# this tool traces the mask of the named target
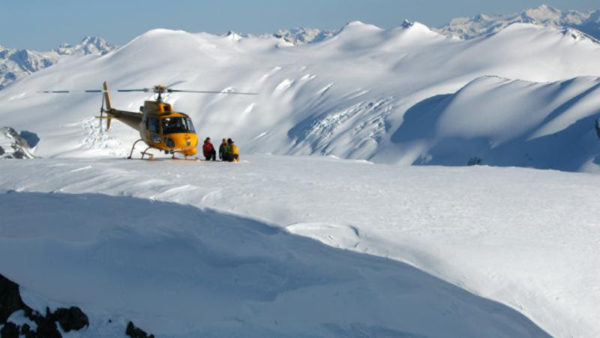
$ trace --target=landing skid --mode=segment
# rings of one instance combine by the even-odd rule
[[[179,161],[187,161],[198,162],[201,160],[197,157],[188,158],[188,156],[186,156],[183,158],[178,158],[174,156],[170,159],[172,160]]]
[[[154,154],[150,153],[149,150],[154,147],[148,146],[145,150],[141,152],[141,159],[144,159],[146,155],[147,157],[148,155],[148,160],[154,160]],[[200,159],[196,157],[190,158],[189,159],[187,155],[184,155],[184,158],[177,158],[173,152],[172,155],[171,160],[176,160],[195,161],[199,161]],[[130,153],[127,159],[132,159],[132,157],[135,147],[138,142],[143,141],[143,139],[137,139],[132,146]]]
[[[145,159],[144,158],[147,154],[149,158],[149,160],[153,160],[155,156],[147,151],[152,147],[149,146],[143,151],[141,153],[142,156],[141,159]],[[139,139],[133,143],[129,156],[128,155],[127,159],[132,159],[133,152],[137,143],[144,140],[141,139]]]

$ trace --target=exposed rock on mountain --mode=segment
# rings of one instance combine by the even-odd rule
[[[335,34],[330,31],[313,28],[301,28],[286,29],[282,29],[273,34],[276,38],[282,38],[287,41],[295,45],[299,45],[319,42],[329,38]]]
[[[35,134],[28,132],[23,132],[19,133],[11,127],[4,127],[0,129],[0,159],[4,158],[13,159],[30,159],[35,158],[32,148],[39,140]],[[30,142],[34,144],[30,146]]]

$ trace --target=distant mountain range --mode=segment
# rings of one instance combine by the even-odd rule
[[[81,42],[75,45],[63,44],[57,48],[50,51],[42,52],[24,49],[6,48],[0,45],[0,90],[17,80],[30,74],[51,66],[57,63],[63,57],[73,55],[87,55],[92,54],[99,55],[106,54],[117,47],[107,43],[104,39],[95,37],[85,37]]]
[[[508,15],[490,15],[480,14],[470,18],[455,18],[448,25],[434,30],[445,35],[454,36],[464,39],[470,39],[495,33],[514,23],[529,23],[561,29],[568,28],[574,28],[595,38],[600,40],[600,10],[581,12],[582,11],[570,10],[563,11],[544,5],[538,6],[540,7],[525,10],[519,13]]]
[[[536,8],[527,9],[515,14],[503,15],[492,15],[480,14],[473,17],[462,17],[451,20],[449,24],[439,28],[432,28],[432,30],[447,36],[457,37],[463,39],[471,39],[495,33],[514,23],[529,23],[561,29],[572,28],[580,31],[600,41],[600,10],[588,11],[567,10],[563,11],[546,5],[542,5]],[[296,28],[288,30],[280,30],[273,35],[294,44],[302,44],[319,42],[335,35],[335,31],[306,28]]]
[[[444,35],[466,39],[471,39],[495,33],[514,23],[529,23],[561,29],[572,28],[584,33],[600,41],[600,10],[591,11],[561,10],[550,7],[546,5],[542,5],[536,8],[527,9],[519,13],[507,15],[492,15],[480,14],[470,18],[463,17],[454,19],[448,24],[440,28],[432,28],[432,30]],[[95,37],[86,37],[79,43],[75,45],[64,44],[49,52],[42,52],[30,50],[6,48],[0,45],[0,90],[17,80],[27,75],[53,65],[59,61],[62,57],[70,55],[103,55],[119,47],[107,43],[104,39]],[[291,29],[282,29],[271,35],[295,45],[311,44],[326,40],[336,35],[338,31],[323,30],[315,28],[295,28]],[[251,35],[241,34],[238,36],[247,37]],[[235,34],[230,31],[227,35]]]

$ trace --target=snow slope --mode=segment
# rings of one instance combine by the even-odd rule
[[[553,83],[536,83],[492,77],[485,77],[474,80],[455,94],[441,95],[422,101],[407,111],[404,122],[393,134],[391,140],[402,147],[408,162],[423,164],[464,165],[473,159],[480,159],[482,163],[505,166],[516,166],[542,168],[552,168],[570,171],[597,170],[600,163],[600,143],[593,127],[595,122],[600,116],[600,78],[579,78]]]
[[[597,305],[600,300],[598,268],[600,232],[597,220],[599,176],[513,168],[469,167],[403,167],[312,157],[251,156],[240,164],[164,161],[129,161],[121,159],[49,159],[1,162],[1,250],[0,270],[30,290],[55,300],[74,304],[97,316],[112,312],[156,333],[172,334],[198,330],[247,330],[261,336],[270,332],[285,334],[398,335],[400,331],[431,336],[519,336],[544,334],[507,309],[475,297],[398,262],[405,262],[477,295],[500,302],[524,314],[552,336],[594,337],[600,334]],[[312,237],[328,246],[321,246],[290,234]]]
[[[135,39],[118,50],[105,55],[76,58],[35,74],[0,92],[4,104],[0,109],[2,122],[17,129],[27,129],[40,135],[38,154],[42,156],[86,156],[110,141],[108,152],[126,153],[136,136],[130,129],[116,124],[108,139],[99,141],[93,117],[101,98],[90,94],[44,95],[35,92],[44,89],[96,89],[106,79],[113,88],[136,88],[175,83],[180,89],[235,90],[259,92],[258,96],[202,96],[177,93],[169,97],[175,108],[190,113],[200,136],[233,136],[245,152],[302,155],[319,154],[389,163],[423,163],[466,164],[472,157],[483,157],[483,163],[495,165],[519,165],[566,170],[591,170],[597,167],[597,142],[589,136],[594,126],[587,121],[600,115],[595,87],[600,70],[600,45],[583,36],[527,24],[516,24],[490,37],[465,41],[446,38],[417,23],[388,30],[353,21],[332,37],[319,43],[294,46],[281,39],[193,34],[181,31],[153,30]],[[448,135],[438,133],[437,126],[426,125],[415,132],[426,146],[406,145],[398,135],[406,129],[405,116],[444,96],[468,103],[468,111],[461,115],[451,111],[438,114],[470,119],[456,122],[463,126],[460,137],[466,138],[470,152],[430,148]],[[149,94],[113,94],[113,106],[136,111]],[[563,151],[546,154],[534,143],[543,136],[560,138]],[[529,127],[548,131],[535,139],[528,138],[534,130],[519,128],[520,133],[506,130],[507,126],[522,121]],[[568,148],[579,144],[585,150],[574,155]],[[466,108],[458,102],[444,108],[456,110]],[[479,117],[493,115],[493,125]],[[59,123],[47,124],[58,117]],[[521,81],[507,87],[512,80]],[[535,117],[526,115],[535,110]]]
[[[405,336],[421,335],[442,337],[450,332],[455,336],[467,337],[492,336],[544,336],[543,332],[520,314],[499,304],[473,295],[407,265],[389,260],[332,248],[257,221],[174,204],[100,195],[72,195],[24,193],[11,193],[2,195],[3,211],[20,208],[24,213],[10,214],[3,221],[2,257],[13,256],[1,267],[26,288],[63,302],[80,304],[96,323],[81,334],[92,335],[105,328],[100,324],[107,315],[131,319],[146,330],[158,335],[213,336],[346,336],[370,335]],[[115,220],[114,214],[124,215]],[[43,218],[45,226],[38,226]]]

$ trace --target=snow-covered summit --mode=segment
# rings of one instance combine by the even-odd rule
[[[115,49],[117,47],[110,44],[105,40],[101,38],[97,37],[91,37],[89,36],[82,39],[82,41],[77,44],[73,45],[66,43],[63,44],[54,50],[60,55],[87,55],[91,54],[98,55],[103,55]]]
[[[360,37],[364,34],[375,33],[383,31],[383,29],[375,25],[370,24],[357,20],[349,22],[336,32],[333,36],[351,36],[354,38]]]
[[[294,45],[301,45],[318,43],[336,36],[346,34],[350,32],[349,34],[355,34],[359,31],[381,31],[382,29],[374,25],[368,24],[358,20],[354,20],[349,22],[336,31],[324,30],[316,28],[309,28],[301,27],[289,29],[282,29],[273,34],[276,38],[281,38],[288,42],[292,43]]]
[[[569,28],[573,28],[585,33],[597,39],[600,39],[600,10],[581,12],[583,11],[569,10],[563,11],[544,4],[536,8],[527,9],[519,13],[507,15],[492,15],[480,14],[470,18],[464,17],[452,19],[449,24],[436,30],[443,34],[468,39],[487,35],[501,31],[506,27],[514,23],[530,23],[560,29]]]

